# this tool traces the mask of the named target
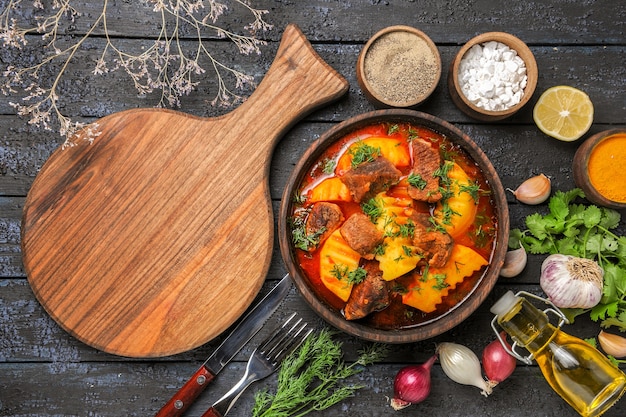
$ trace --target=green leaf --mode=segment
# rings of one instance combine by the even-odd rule
[[[620,262],[626,263],[626,236],[621,236],[617,238],[618,248],[615,250],[613,255],[618,257],[620,260]]]
[[[560,191],[556,191],[549,201],[548,206],[552,214],[557,218],[563,220],[568,216],[569,212],[569,198],[567,194]]]
[[[564,238],[556,241],[556,252],[562,254],[567,255],[578,256],[580,252],[576,238]]]
[[[626,311],[622,311],[617,317],[611,317],[601,322],[601,326],[604,328],[612,327],[613,326],[618,327],[618,328],[621,332],[625,332],[626,330]]]
[[[621,218],[621,214],[617,211],[612,209],[604,208],[603,207],[602,212],[602,219],[599,225],[607,229],[611,229],[615,228],[619,225]]]
[[[591,205],[586,208],[583,219],[584,219],[584,223],[587,228],[591,228],[600,224],[602,217],[602,211],[597,206]]]
[[[566,317],[570,324],[574,323],[576,317],[585,313],[589,310],[588,309],[576,308],[562,308],[561,310]]]
[[[613,280],[613,284],[617,292],[621,294],[626,294],[626,267],[622,267],[615,265],[610,265],[605,268],[605,276],[607,268],[609,270]]]
[[[561,192],[564,196],[562,197],[567,204],[571,204],[576,198],[585,198],[585,194],[582,190],[578,188],[574,188],[574,189],[564,192],[557,191],[556,193],[558,196]]]
[[[526,219],[526,225],[531,234],[536,238],[540,240],[544,240],[548,237],[548,233],[546,229],[546,225],[547,223],[542,216],[538,213],[530,214]]]
[[[516,249],[520,248],[524,236],[520,229],[516,228],[509,231],[508,248],[510,249]]]
[[[541,240],[534,238],[530,236],[526,236],[523,241],[525,244],[526,248],[530,253],[535,254],[544,254],[551,253],[551,251],[554,247],[549,240]]]
[[[604,274],[603,295],[600,303],[607,304],[617,302],[619,298],[619,294],[624,292],[624,288],[626,288],[626,277],[625,272],[615,265],[609,263],[603,266]]]
[[[590,317],[594,321],[603,320],[612,317],[616,316],[617,312],[619,308],[619,302],[615,301],[607,304],[602,303],[597,305],[591,309]]]
[[[594,235],[589,237],[587,241],[584,249],[594,254],[595,255],[600,253],[602,249],[602,235]]]
[[[608,235],[604,235],[602,240],[601,249],[602,252],[615,252],[619,249],[619,245],[618,241],[615,237]]]

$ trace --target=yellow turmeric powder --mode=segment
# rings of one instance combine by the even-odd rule
[[[597,144],[593,149],[590,156],[588,164],[588,172],[590,181],[594,188],[604,197],[611,200],[622,203],[626,203],[626,169],[626,133],[617,133],[606,138]]]

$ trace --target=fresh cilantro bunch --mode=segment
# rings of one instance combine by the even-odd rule
[[[603,296],[599,304],[590,310],[590,316],[593,321],[601,321],[601,327],[617,326],[620,331],[626,331],[626,237],[617,235],[611,231],[619,226],[621,216],[617,210],[585,204],[575,204],[575,198],[585,198],[584,192],[577,188],[567,192],[557,191],[548,202],[549,214],[533,213],[525,219],[527,230],[515,229],[511,231],[509,245],[516,248],[521,244],[531,254],[565,254],[595,260],[604,270]],[[582,309],[569,309],[568,316],[572,318],[587,311]]]

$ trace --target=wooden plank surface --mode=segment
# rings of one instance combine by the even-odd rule
[[[615,127],[626,127],[626,4],[613,0],[581,2],[551,1],[509,1],[505,6],[488,0],[462,1],[275,1],[252,1],[255,6],[269,10],[266,20],[275,26],[260,56],[240,56],[218,39],[210,41],[228,62],[261,81],[274,57],[282,31],[289,22],[298,24],[321,57],[350,82],[350,92],[336,103],[319,110],[291,128],[275,148],[269,171],[273,213],[277,213],[285,182],[303,151],[327,128],[350,117],[373,109],[358,89],[354,66],[361,47],[374,32],[391,24],[408,24],[426,32],[440,48],[444,72],[462,43],[482,31],[507,30],[528,43],[536,58],[539,69],[537,92],[526,108],[505,122],[481,123],[468,118],[451,103],[444,76],[432,98],[419,109],[454,123],[481,146],[497,170],[505,188],[514,188],[529,176],[541,172],[551,177],[554,189],[567,190],[574,186],[570,162],[579,143],[564,143],[545,137],[532,123],[531,110],[540,92],[554,85],[568,84],[585,90],[593,100],[597,115],[589,134]],[[155,413],[211,353],[220,339],[184,353],[153,360],[135,360],[107,354],[87,346],[61,329],[40,306],[27,282],[20,255],[20,221],[26,195],[38,170],[62,141],[55,133],[37,130],[15,115],[9,103],[17,98],[0,96],[0,335],[0,416],[149,416]],[[542,257],[531,256],[525,273],[513,279],[500,280],[487,302],[460,326],[430,341],[393,347],[387,361],[367,369],[357,380],[369,386],[351,399],[327,411],[313,415],[337,416],[346,414],[380,416],[394,414],[385,397],[392,395],[393,375],[405,364],[422,362],[432,353],[434,343],[444,341],[463,343],[478,353],[492,338],[489,307],[506,289],[525,290],[540,294],[538,270]],[[482,398],[476,388],[461,386],[448,380],[437,363],[433,371],[433,392],[426,402],[400,413],[404,415],[520,417],[524,416],[573,417],[577,415],[550,389],[536,366],[520,365],[510,380],[501,385],[490,398]],[[74,81],[63,86],[69,99],[64,110],[76,120],[89,121],[123,110],[155,105],[156,95],[137,96],[122,73],[115,72],[99,78],[91,74],[96,51],[103,39],[93,38],[81,60],[70,69]],[[132,2],[110,2],[112,29],[129,48],[143,44],[157,18]],[[254,345],[268,333],[267,327],[235,357],[187,415],[199,415],[240,376]],[[224,115],[229,109],[208,107],[206,101],[215,84],[209,75],[200,92],[184,97],[182,111],[201,117]],[[323,326],[293,290],[270,324],[296,310],[316,325]],[[259,296],[265,293],[286,272],[275,241],[267,279]],[[230,416],[249,416],[255,389],[276,387],[272,377],[245,394]],[[510,198],[511,227],[522,227],[525,216],[547,207],[527,207]],[[594,337],[599,330],[598,324],[582,318],[565,330],[580,337]],[[30,56],[22,52],[3,50],[0,59],[3,66],[16,62],[29,62]],[[348,360],[353,360],[362,342],[340,334]],[[101,8],[101,2],[85,1],[79,6],[92,15]],[[606,417],[622,417],[626,413],[623,401],[607,413]],[[236,30],[244,17],[234,13],[225,22]],[[87,28],[79,19],[71,30],[79,33]]]

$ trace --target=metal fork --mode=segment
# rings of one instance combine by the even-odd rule
[[[290,323],[295,317],[297,313],[293,313],[283,324],[280,328],[276,329],[273,333],[254,350],[247,364],[245,373],[238,383],[201,416],[204,417],[222,417],[226,415],[242,393],[252,383],[268,377],[279,368],[284,358],[301,344],[311,333],[313,329],[304,330],[307,326],[306,322],[302,323],[302,318],[297,319],[289,328]]]

